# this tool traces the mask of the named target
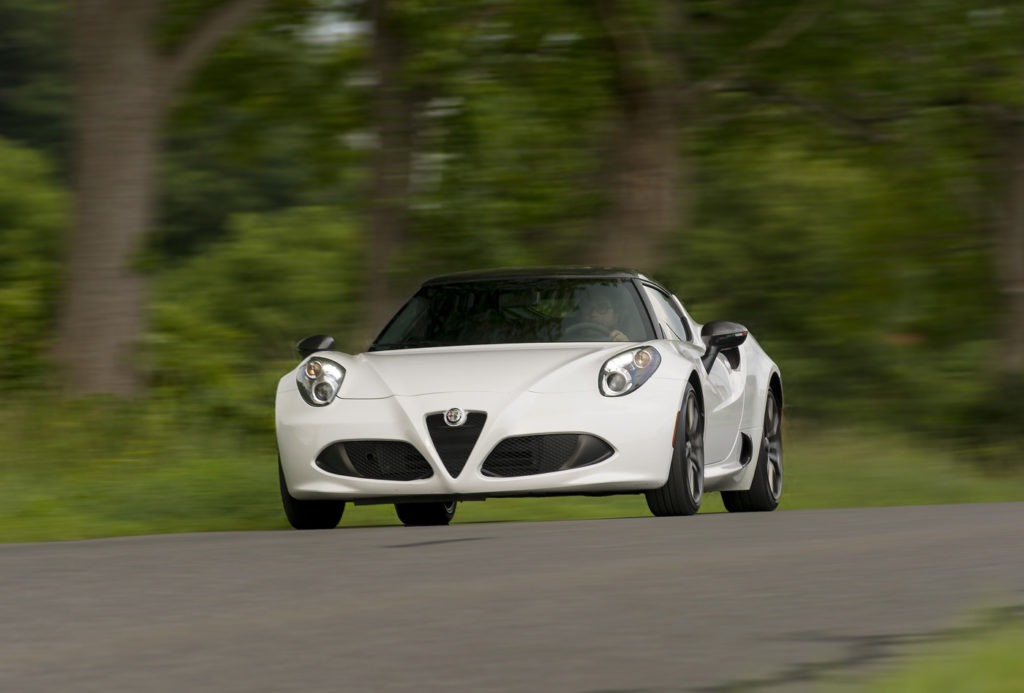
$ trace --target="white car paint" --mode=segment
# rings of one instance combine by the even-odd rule
[[[311,407],[299,395],[295,378],[299,367],[282,377],[277,389],[276,420],[279,452],[289,494],[298,499],[370,500],[422,496],[481,496],[555,493],[633,492],[657,488],[665,483],[671,461],[675,421],[686,382],[695,374],[705,398],[706,491],[744,490],[750,487],[755,465],[741,458],[740,433],[759,442],[769,377],[778,370],[751,337],[741,347],[741,368],[733,372],[721,355],[709,375],[700,363],[703,347],[693,342],[659,339],[633,343],[506,344],[408,349],[351,355],[332,351],[315,354],[338,362],[347,371],[337,398],[325,407]],[[496,478],[484,476],[479,469],[490,452],[504,437],[568,432],[593,434],[608,442],[615,452],[610,458],[591,466],[530,476]],[[415,481],[390,481],[340,476],[317,467],[316,456],[329,444],[349,440],[396,440],[409,442],[429,461],[434,476]],[[462,472],[453,478],[439,458],[425,424],[426,416],[454,407],[488,413],[487,421]],[[624,350],[647,344],[662,355],[662,364],[647,383],[623,397],[605,397],[598,391],[598,374],[604,362]],[[691,324],[696,335],[700,325]]]
[[[629,271],[563,267],[552,273],[532,269],[450,275],[427,281],[422,288],[513,277],[518,281],[598,278],[631,284],[638,298],[632,318],[648,322],[647,339],[635,342],[576,342],[483,344],[423,347],[383,344],[384,349],[356,355],[321,350],[308,358],[328,359],[343,367],[345,375],[335,398],[326,405],[312,406],[300,395],[296,380],[307,359],[280,379],[276,400],[276,425],[283,486],[294,501],[329,500],[371,502],[476,498],[505,495],[593,494],[653,491],[662,494],[672,468],[674,436],[687,383],[694,383],[704,414],[704,491],[747,491],[755,479],[770,382],[780,378],[779,369],[750,334],[736,350],[739,362],[719,354],[708,371],[702,359],[706,351],[701,328],[676,297],[642,275]],[[587,434],[608,443],[612,454],[590,465],[551,472],[496,477],[480,471],[489,454],[506,438],[560,433]],[[430,477],[404,481],[375,479],[328,471],[317,464],[318,455],[338,442],[397,441],[413,446],[430,466]],[[488,415],[461,471],[452,475],[439,455],[427,426],[427,417],[456,408]],[[599,377],[603,364],[620,353],[643,346],[654,348],[662,361],[647,381],[627,394],[611,398],[600,393]],[[330,344],[317,337],[310,344]]]

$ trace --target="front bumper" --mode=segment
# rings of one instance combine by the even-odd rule
[[[299,499],[336,498],[349,500],[425,496],[484,496],[555,493],[573,494],[631,492],[661,487],[666,481],[671,460],[673,433],[682,385],[677,381],[652,379],[637,391],[621,398],[607,398],[595,392],[535,393],[455,392],[367,399],[338,399],[324,407],[311,407],[302,400],[293,384],[282,383],[277,394],[276,411],[277,439],[282,466],[290,494]],[[587,433],[607,441],[615,452],[608,459],[590,466],[530,476],[495,478],[481,474],[482,463],[499,442],[508,437],[547,433]],[[389,481],[336,475],[319,468],[315,461],[320,452],[332,443],[349,440],[394,440],[410,442],[433,467],[433,477],[409,481]],[[426,416],[454,407],[487,413],[487,419],[462,471],[453,478],[436,451],[426,425]]]

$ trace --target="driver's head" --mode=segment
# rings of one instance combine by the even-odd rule
[[[591,290],[581,299],[579,307],[580,321],[594,323],[613,329],[618,323],[618,313],[612,300],[610,291],[604,290]]]

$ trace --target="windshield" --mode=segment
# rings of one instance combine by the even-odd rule
[[[457,283],[423,287],[395,316],[370,348],[370,351],[424,347],[487,344],[615,341],[640,341],[654,338],[653,329],[635,285],[628,279],[508,279]]]

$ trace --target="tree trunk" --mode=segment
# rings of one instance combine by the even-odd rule
[[[644,28],[631,18],[621,0],[602,0],[598,5],[599,17],[604,27],[615,60],[619,115],[610,138],[607,170],[604,179],[608,206],[586,255],[591,263],[635,268],[645,272],[658,269],[665,240],[685,224],[687,188],[681,141],[683,112],[680,102],[682,69],[672,42],[682,31],[682,3],[675,0],[658,0],[659,19],[654,27]]]
[[[155,167],[162,122],[170,101],[220,41],[268,0],[228,0],[202,19],[174,54],[163,56],[155,48],[154,29],[163,0],[74,0],[72,7],[72,37],[75,86],[75,202],[68,263],[54,352],[67,391],[73,394],[103,393],[129,395],[138,393],[141,379],[134,351],[144,331],[145,279],[134,264],[153,213]]]
[[[143,233],[149,226],[153,195],[153,172],[162,108],[159,86],[153,78],[156,59],[148,43],[155,4],[89,0],[75,3],[73,36],[76,88],[76,136],[75,203],[69,262],[55,349],[68,391],[75,393],[104,392],[123,395],[135,394],[138,384],[133,351],[143,326],[144,280],[133,264]]]
[[[996,265],[998,269],[999,288],[1004,300],[1004,321],[1000,366],[1005,373],[1024,374],[1024,114],[1019,114],[1017,118],[1006,124],[1004,141],[1006,145],[1004,169],[1005,188],[1003,209],[999,223],[996,247]]]
[[[591,261],[599,265],[632,267],[643,271],[654,271],[658,267],[663,245],[670,234],[680,229],[683,218],[682,161],[677,146],[680,134],[672,109],[660,101],[657,94],[650,94],[651,98],[624,110],[612,138],[606,184],[608,205],[590,254]]]
[[[370,202],[368,217],[367,250],[368,291],[367,310],[362,331],[364,340],[369,341],[383,328],[387,319],[395,312],[402,297],[397,295],[394,284],[394,261],[407,241],[408,212],[412,158],[413,103],[408,90],[403,83],[404,43],[391,4],[386,0],[371,0],[371,19],[373,27],[373,66],[378,80],[374,107],[378,140],[372,164]]]

